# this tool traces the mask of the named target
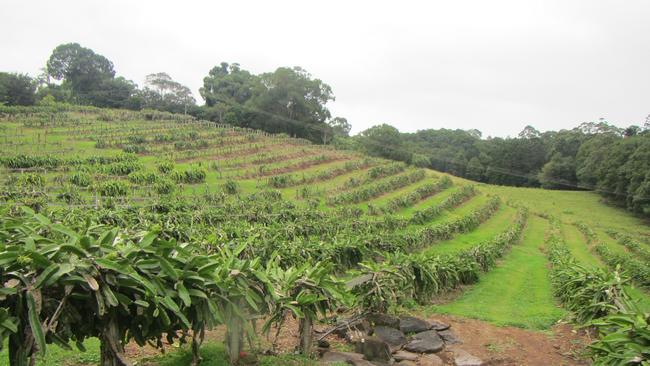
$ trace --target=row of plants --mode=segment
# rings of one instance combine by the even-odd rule
[[[383,207],[381,209],[382,212],[389,213],[393,213],[408,207],[410,207],[417,203],[442,191],[454,185],[452,181],[449,177],[445,176],[434,183],[425,184],[410,192],[401,196],[393,198]]]
[[[475,196],[477,191],[474,185],[465,185],[460,187],[457,191],[453,193],[438,205],[433,205],[421,210],[418,210],[414,212],[410,220],[412,224],[423,224],[430,221],[441,214],[444,210],[448,210],[458,206]]]
[[[247,179],[267,176],[281,174],[281,173],[304,169],[316,165],[323,164],[339,160],[343,157],[337,154],[326,154],[324,153],[313,156],[298,159],[295,161],[289,161],[285,163],[271,166],[261,165],[255,169],[246,171],[237,176],[242,179]],[[283,178],[277,178],[279,183]]]
[[[345,162],[342,166],[338,166],[326,169],[310,174],[286,174],[269,177],[267,181],[267,185],[274,188],[283,188],[300,185],[313,183],[331,179],[358,170],[364,169],[377,163],[375,160],[369,158],[365,158],[362,160],[357,160]]]
[[[496,265],[496,260],[504,255],[512,245],[519,242],[527,221],[528,211],[524,208],[520,208],[511,227],[489,240],[480,243],[469,249],[450,254],[439,255],[432,251],[416,253],[385,253],[383,262],[368,261],[361,263],[358,270],[353,271],[354,280],[350,284],[352,290],[363,302],[363,307],[379,312],[386,312],[393,304],[407,303],[412,300],[422,303],[427,303],[435,296],[463,285],[476,283],[481,272],[487,271]]]
[[[575,224],[578,228],[585,236],[596,252],[605,263],[612,268],[620,267],[625,269],[626,273],[631,277],[634,282],[643,287],[650,289],[650,267],[647,262],[639,258],[633,253],[614,251],[609,248],[607,244],[600,242],[595,232],[589,226],[581,222]]]
[[[618,241],[618,243],[626,247],[629,251],[633,253],[646,262],[650,265],[650,247],[647,245],[639,241],[634,239],[632,236],[621,233],[615,230],[607,230],[607,234]]]
[[[328,205],[336,205],[357,203],[365,201],[378,196],[404,187],[419,181],[426,177],[426,171],[421,169],[420,169],[392,177],[385,180],[349,191],[338,194],[327,198]]]
[[[626,273],[621,271],[621,267],[617,266],[611,271],[595,267],[586,267],[579,264],[565,244],[558,219],[550,218],[552,227],[547,235],[546,244],[546,252],[551,264],[550,276],[553,286],[554,295],[560,300],[564,307],[572,313],[578,323],[594,328],[598,337],[590,346],[590,353],[595,365],[645,365],[650,363],[650,313],[644,312],[630,298],[626,290],[630,280]]]
[[[344,184],[342,188],[345,189],[350,189],[364,185],[372,182],[378,179],[383,178],[401,173],[405,171],[408,166],[407,164],[400,162],[391,162],[391,163],[380,165],[373,167],[366,172],[363,176],[357,177],[350,177]]]
[[[35,155],[17,154],[12,156],[0,157],[0,164],[6,168],[13,169],[21,169],[42,168],[48,170],[66,166],[95,165],[103,165],[117,163],[137,162],[137,156],[132,154],[118,154],[110,156],[95,156],[81,157],[63,158],[52,155]]]

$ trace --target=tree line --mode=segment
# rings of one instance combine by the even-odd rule
[[[642,127],[634,125],[624,129],[613,126],[604,120],[583,123],[575,128],[542,133],[531,126],[526,126],[515,138],[483,138],[478,130],[425,129],[412,133],[403,133],[391,125],[385,124],[372,127],[350,138],[338,139],[334,143],[346,148],[359,150],[372,155],[406,162],[421,167],[426,167],[474,180],[490,184],[572,190],[596,190],[613,203],[621,205],[632,211],[650,217],[650,115]]]
[[[281,67],[272,72],[255,75],[243,69],[236,63],[221,63],[210,70],[204,80],[200,92],[206,104],[199,107],[189,88],[174,80],[165,71],[147,75],[143,87],[116,74],[113,63],[106,57],[76,43],[61,44],[54,49],[40,75],[34,78],[24,74],[0,72],[0,105],[31,105],[53,101],[101,107],[133,109],[151,109],[190,114],[196,117],[222,123],[264,130],[271,133],[285,133],[291,136],[305,138],[318,143],[328,143],[337,135],[347,136],[351,127],[345,118],[333,117],[326,105],[335,98],[331,87],[319,79],[315,78],[301,67]]]

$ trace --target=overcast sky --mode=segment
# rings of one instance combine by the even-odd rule
[[[4,0],[0,3],[0,70],[37,74],[57,44],[77,42],[112,60],[117,73],[142,85],[146,74],[163,71],[192,89],[199,101],[198,89],[209,69],[222,61],[235,62],[254,73],[269,72],[280,66],[301,66],[331,86],[337,99],[330,106],[333,115],[349,118],[355,133],[378,123],[389,123],[404,131],[432,128],[476,128],[491,136],[514,136],[528,123],[542,130],[567,128],[602,117],[620,126],[643,123],[650,112],[650,0],[603,1],[599,0],[489,1],[306,1],[60,1]]]

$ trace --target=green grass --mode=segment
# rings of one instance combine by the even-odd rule
[[[99,340],[95,338],[92,338],[85,341],[84,344],[87,352],[82,352],[76,349],[74,345],[72,350],[67,350],[55,345],[48,345],[46,357],[37,359],[36,366],[67,366],[90,365],[97,365],[100,361],[100,347]],[[0,353],[0,366],[9,366],[8,353],[6,346]]]
[[[545,232],[550,226],[547,221],[531,215],[521,243],[514,246],[508,254],[504,257],[503,262],[491,271],[483,275],[477,285],[473,286],[454,301],[444,305],[434,306],[431,310],[489,321],[498,325],[509,325],[540,330],[547,329],[565,314],[553,298],[551,286],[548,280],[548,271],[546,257],[540,249],[544,244]]]
[[[38,359],[35,366],[87,366],[99,364],[100,360],[99,341],[95,338],[87,340],[84,344],[87,349],[85,353],[76,349],[68,350],[52,345],[47,348],[47,357]],[[190,364],[192,358],[189,347],[183,346],[177,350],[156,356],[148,356],[137,360],[137,365],[146,366],[186,366]],[[288,354],[273,356],[260,356],[258,366],[317,366],[318,362],[313,359],[298,355]],[[202,366],[228,366],[223,345],[215,342],[206,342],[201,348]],[[0,352],[0,366],[9,366],[7,348]]]
[[[567,247],[575,259],[584,266],[597,267],[602,267],[604,266],[598,257],[591,253],[585,238],[583,234],[578,229],[576,226],[569,224],[563,224],[562,229]]]
[[[191,353],[188,349],[184,347],[178,351],[142,360],[141,365],[172,366],[186,366],[190,364],[192,358]],[[277,356],[264,356],[260,357],[258,365],[261,366],[314,366],[318,365],[318,361],[302,356],[286,354]],[[222,345],[214,343],[206,343],[201,348],[201,356],[203,359],[200,366],[228,366],[226,359],[226,354]]]
[[[547,190],[539,188],[527,188],[487,185],[481,184],[483,190],[496,194],[507,200],[512,200],[528,206],[534,212],[542,212],[554,215],[564,222],[584,221],[593,227],[608,227],[630,232],[648,232],[648,221],[634,216],[624,209],[601,203],[602,197],[595,192]]]

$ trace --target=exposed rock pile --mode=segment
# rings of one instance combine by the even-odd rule
[[[470,354],[458,346],[463,343],[450,328],[448,324],[411,317],[396,317],[385,314],[372,314],[367,316],[365,320],[356,320],[336,333],[353,345],[355,352],[338,352],[329,350],[329,344],[321,344],[322,364],[347,364],[357,366],[440,366],[445,365],[468,366],[480,366],[484,363],[478,358]]]

